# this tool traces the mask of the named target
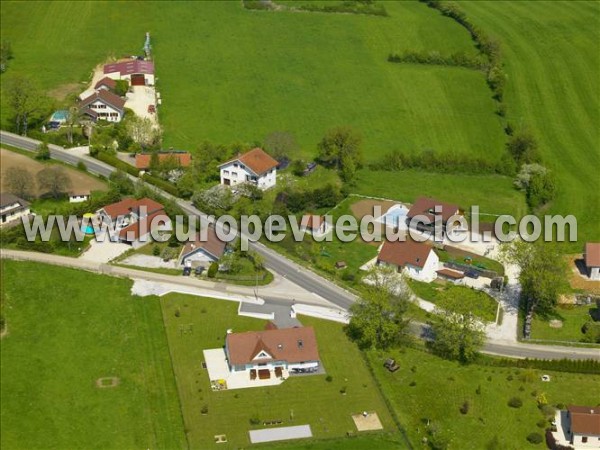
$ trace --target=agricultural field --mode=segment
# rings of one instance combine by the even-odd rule
[[[508,108],[508,119],[519,126],[528,126],[537,137],[544,162],[558,177],[558,195],[548,211],[555,214],[575,214],[578,220],[579,243],[570,246],[574,252],[581,251],[583,241],[600,241],[600,178],[597,171],[600,165],[600,86],[598,75],[600,71],[600,3],[591,1],[575,2],[566,1],[544,2],[460,2],[461,6],[472,20],[502,42],[506,71],[509,76],[505,97]]]
[[[317,143],[328,128],[340,125],[352,125],[363,133],[366,159],[371,162],[393,148],[412,153],[426,148],[469,155],[481,155],[496,160],[503,154],[504,134],[483,75],[473,70],[393,64],[387,62],[388,53],[406,50],[435,50],[445,53],[461,51],[475,55],[476,50],[466,30],[417,2],[385,2],[389,17],[341,14],[253,11],[244,9],[240,2],[145,2],[111,3],[51,2],[38,5],[16,2],[3,3],[2,37],[11,40],[15,57],[3,78],[3,84],[19,74],[36,73],[36,80],[48,90],[63,86],[81,86],[92,69],[108,57],[139,53],[145,31],[151,30],[157,67],[158,87],[165,101],[159,115],[165,130],[165,146],[194,149],[202,139],[226,143],[234,141],[249,142],[259,141],[274,130],[289,130],[296,135],[306,156],[314,156]],[[111,39],[107,41],[100,30],[111,29]],[[125,18],[128,26],[114,27],[115,23]],[[6,108],[2,108],[2,124],[8,120]],[[77,17],[77,23],[69,27],[73,17]]]
[[[366,410],[377,411],[386,433],[396,432],[395,425],[368,369],[363,361],[360,351],[347,339],[340,324],[301,317],[301,323],[315,328],[321,358],[328,375],[333,379],[327,382],[325,375],[291,377],[281,385],[272,387],[212,392],[206,370],[202,369],[203,350],[224,346],[225,330],[246,331],[263,329],[266,321],[237,316],[237,303],[172,294],[161,298],[165,325],[181,402],[188,442],[191,449],[205,449],[214,442],[214,435],[226,434],[228,442],[223,448],[240,448],[249,445],[248,430],[257,427],[250,424],[250,419],[270,420],[281,419],[285,425],[310,424],[315,438],[338,438],[356,430],[350,415]],[[207,414],[203,415],[201,409],[207,406]],[[346,396],[339,393],[346,386]],[[293,409],[293,421],[289,418]]]
[[[375,374],[413,444],[421,443],[424,436],[431,439],[428,430],[436,430],[439,442],[451,443],[448,448],[473,449],[497,448],[516,450],[542,447],[528,443],[526,437],[533,432],[543,433],[543,428],[538,427],[538,422],[545,427],[549,425],[537,405],[536,397],[543,392],[549,405],[564,404],[597,404],[598,400],[594,387],[600,383],[600,375],[589,375],[524,369],[493,367],[474,364],[465,366],[455,362],[447,361],[415,349],[408,349],[393,353],[401,369],[391,374],[383,366],[383,360],[389,356],[370,352],[368,356]],[[522,407],[517,409],[509,406],[508,401],[514,396],[522,401]],[[541,382],[541,374],[550,374],[551,382]],[[464,414],[460,411],[466,401],[469,405]]]
[[[158,297],[132,298],[130,294],[131,281],[102,276],[55,266],[2,260],[2,275],[3,311],[9,333],[1,338],[1,376],[2,406],[0,418],[2,448],[21,449],[63,449],[184,448],[186,444],[175,382],[171,366]]]
[[[48,166],[48,164],[39,162],[28,156],[4,149],[0,149],[0,156],[2,175],[7,170],[13,167],[19,167],[27,169],[35,179],[36,174]],[[70,167],[63,167],[70,179],[72,188],[94,191],[107,189],[107,184],[95,177]],[[41,195],[46,194],[37,187],[33,192],[34,195]],[[5,192],[6,186],[2,182],[2,188]]]

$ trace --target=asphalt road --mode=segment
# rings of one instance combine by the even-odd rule
[[[265,264],[269,269],[297,285],[320,296],[343,309],[347,309],[357,299],[354,295],[347,291],[259,243],[250,243],[250,248],[260,253],[264,258]],[[575,359],[600,359],[600,349],[557,346],[550,346],[526,344],[515,342],[488,342],[484,348],[484,352],[501,356],[521,358],[556,359],[564,358]],[[87,156],[76,155],[56,145],[49,145],[52,158],[74,165],[80,161],[84,162],[91,173],[108,177],[115,169],[111,166]],[[0,131],[0,143],[26,150],[35,151],[40,142],[32,139],[12,134],[4,131]],[[164,196],[177,202],[186,213],[195,215],[206,221],[208,216],[196,208],[189,202],[175,197],[151,185],[147,186]],[[275,299],[264,298],[268,301],[279,302],[286,300],[279,296]],[[153,279],[151,272],[144,272],[144,278]],[[182,282],[181,277],[173,277],[172,282]],[[294,293],[290,291],[288,300],[292,301]],[[6,257],[4,251],[2,257]]]
[[[265,261],[266,267],[304,289],[320,296],[340,307],[347,309],[357,299],[354,295],[305,268],[289,260],[283,256],[261,244],[249,242],[249,247],[262,255]],[[75,166],[80,161],[84,162],[89,172],[107,177],[116,169],[112,166],[87,156],[76,155],[58,146],[50,144],[49,149],[52,158]],[[17,135],[4,131],[0,131],[0,142],[7,145],[30,151],[36,151],[40,141]],[[173,196],[151,185],[147,185],[152,189],[163,196],[176,202],[187,214],[196,215],[202,220],[210,220],[206,214],[194,207],[192,203]],[[290,292],[290,299],[293,298],[293,292]]]

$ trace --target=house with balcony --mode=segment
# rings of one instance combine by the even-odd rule
[[[221,185],[230,186],[234,186],[245,183],[250,183],[256,185],[259,189],[264,190],[268,189],[276,185],[276,179],[278,162],[260,148],[255,148],[219,166],[220,172]]]

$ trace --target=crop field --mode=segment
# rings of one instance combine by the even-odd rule
[[[2,261],[3,314],[6,319],[8,334],[2,337],[1,352],[1,375],[2,406],[0,418],[2,448],[19,449],[64,449],[185,448],[186,444],[174,377],[171,366],[158,297],[132,298],[130,294],[131,281],[97,275],[65,268],[34,263]]]
[[[515,2],[461,2],[461,5],[472,20],[502,42],[507,72],[509,76],[505,97],[508,105],[509,121],[531,127],[539,142],[539,148],[546,164],[556,172],[559,184],[558,196],[550,209],[551,213],[576,214],[580,243],[589,240],[600,240],[600,130],[600,3],[591,1]],[[581,245],[573,245],[573,251],[581,251]]]
[[[483,75],[472,70],[392,64],[387,62],[388,54],[406,49],[472,53],[476,51],[465,29],[416,2],[385,2],[390,17],[341,14],[255,11],[245,10],[238,1],[224,2],[56,2],[41,3],[3,2],[2,21],[2,38],[11,40],[15,56],[2,80],[4,84],[18,74],[31,74],[46,89],[55,90],[61,86],[75,86],[86,79],[92,68],[110,57],[140,53],[145,31],[151,31],[157,67],[158,87],[164,100],[160,115],[165,131],[165,145],[194,149],[200,140],[255,142],[276,130],[288,130],[296,134],[306,156],[314,155],[317,143],[329,127],[350,124],[363,133],[366,160],[375,160],[384,152],[394,149],[410,152],[430,148],[440,151],[499,158],[503,151],[504,135]],[[7,112],[3,107],[2,120],[6,124]],[[126,26],[114,26],[120,21],[126,21]]]

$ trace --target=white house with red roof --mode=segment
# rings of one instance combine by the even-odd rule
[[[104,224],[113,227],[119,241],[131,245],[135,248],[137,248],[151,241],[149,234],[155,231],[167,231],[172,230],[172,222],[165,212],[163,205],[149,198],[135,199],[127,198],[119,202],[107,205],[97,211],[98,219]]]
[[[251,183],[263,190],[276,186],[276,179],[278,162],[260,148],[255,148],[219,166],[220,167],[221,185],[232,186],[244,183]]]
[[[412,278],[420,281],[429,282],[433,281],[437,276],[437,272],[439,264],[439,258],[431,246],[425,243],[409,240],[404,241],[385,241],[381,248],[377,258],[377,265],[387,265],[396,267],[399,272],[404,273]]]
[[[587,242],[585,248],[584,255],[584,259],[588,275],[591,280],[600,280],[600,243],[595,243]]]
[[[136,59],[128,59],[104,65],[103,70],[105,76],[114,80],[128,80],[131,86],[152,86],[155,84],[154,69],[154,64],[152,61],[148,61]]]
[[[80,112],[95,121],[99,119],[111,122],[120,122],[124,116],[125,108],[124,110],[125,100],[108,90],[100,89],[82,100],[79,105]]]

